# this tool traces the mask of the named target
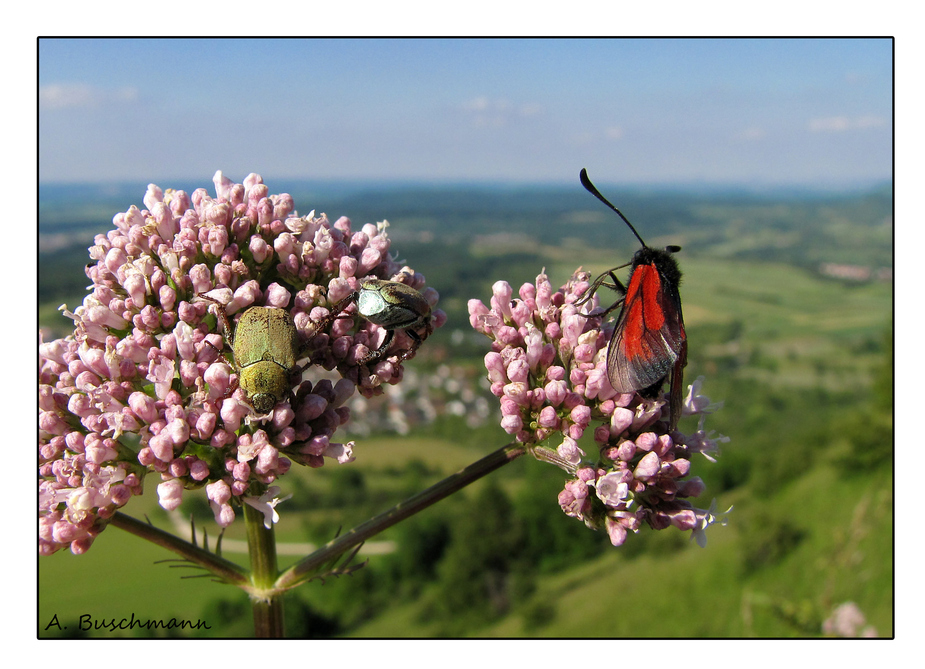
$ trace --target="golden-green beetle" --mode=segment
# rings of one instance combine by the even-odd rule
[[[286,310],[272,307],[250,307],[241,315],[233,332],[221,304],[211,298],[200,296],[218,305],[216,309],[234,354],[234,362],[230,363],[238,375],[238,384],[244,391],[249,402],[258,413],[267,414],[290,393],[290,376],[297,368],[296,362],[300,351],[299,339],[292,317]]]

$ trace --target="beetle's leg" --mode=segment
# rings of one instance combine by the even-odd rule
[[[238,383],[240,380],[237,369],[229,359],[224,356],[226,355],[216,348],[214,344],[207,339],[201,340],[213,349],[218,355],[218,359],[228,365],[235,374],[234,379],[228,386],[228,389],[222,397],[226,399],[232,396],[238,388]]]
[[[301,385],[304,371],[312,364],[310,360],[303,365],[299,365],[297,364],[288,370],[290,394],[290,406],[294,403],[295,390]]]
[[[379,361],[379,360],[386,352],[394,337],[395,331],[393,330],[386,330],[386,336],[381,346],[376,350],[368,354],[358,361],[358,365],[365,365],[369,366]]]
[[[434,329],[432,319],[428,319],[424,325],[424,331],[423,335],[417,331],[410,329],[406,329],[405,331],[412,340],[412,345],[410,349],[402,353],[400,359],[403,361],[412,357],[423,342],[426,339],[433,333]]]
[[[230,367],[234,370],[235,366],[229,359],[225,357],[222,351],[216,347],[211,342],[204,338],[203,342],[214,350],[217,354],[218,359]]]
[[[197,296],[217,306],[215,311],[222,325],[225,337],[233,345],[233,340],[231,327],[224,310],[224,306],[218,301],[201,293]],[[223,397],[227,398],[232,396],[239,386],[239,376],[236,366],[224,356],[223,352],[216,347],[208,340],[202,340],[216,352],[219,360],[228,365],[235,374],[234,379],[230,384]]]
[[[414,356],[417,350],[423,342],[423,341],[429,333],[423,337],[417,332],[411,329],[406,329],[405,332],[412,340],[412,344],[411,348],[403,352],[400,357],[400,360],[404,361]]]
[[[318,321],[311,321],[311,328],[301,344],[297,353],[297,361],[309,353],[309,344],[313,338],[324,331],[336,320],[342,318],[352,318],[352,314],[341,314],[356,298],[356,293],[352,293],[334,305],[330,309],[329,314]],[[302,367],[302,371],[309,366],[312,362],[308,362]]]
[[[217,348],[208,340],[203,340],[204,343],[216,351],[219,360],[228,365],[235,373],[234,380],[230,383],[228,388],[222,398],[229,398],[239,386],[239,376],[234,364],[225,357],[221,351]]]
[[[233,332],[226,314],[224,305],[215,299],[207,296],[203,293],[199,293],[198,296],[202,299],[212,303],[216,306],[215,312],[222,325],[225,338],[226,338],[229,342],[233,347]]]
[[[357,293],[354,292],[347,296],[337,303],[330,307],[329,314],[318,321],[313,321],[311,331],[306,339],[309,340],[326,329],[336,320],[340,318],[351,318],[351,315],[343,315],[342,312],[352,303],[356,300]]]

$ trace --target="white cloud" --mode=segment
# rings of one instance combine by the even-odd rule
[[[488,108],[490,103],[487,97],[479,96],[463,103],[463,109],[467,111],[478,112],[484,111]]]
[[[82,108],[91,108],[113,103],[126,103],[133,102],[139,98],[138,89],[133,87],[124,87],[116,89],[104,89],[84,84],[52,84],[39,87],[39,102],[40,108],[47,110]]]
[[[622,139],[624,135],[624,131],[622,127],[618,126],[610,126],[604,129],[604,133],[606,138],[612,140],[617,140]]]
[[[852,130],[886,126],[886,118],[868,115],[859,117],[835,116],[818,118],[810,120],[808,125],[810,132],[842,132]]]
[[[473,125],[498,127],[506,125],[514,119],[536,116],[542,113],[543,109],[539,103],[527,103],[515,104],[508,100],[501,98],[489,98],[485,96],[478,96],[462,103],[462,109],[470,115]]]

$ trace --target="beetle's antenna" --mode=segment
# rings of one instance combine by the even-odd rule
[[[644,248],[648,248],[644,241],[630,222],[619,209],[609,202],[597,189],[591,182],[588,177],[586,169],[582,168],[580,172],[580,180],[584,188],[601,201],[620,216],[640,242]]]

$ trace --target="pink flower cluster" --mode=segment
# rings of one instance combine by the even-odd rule
[[[468,301],[471,327],[493,339],[492,351],[484,357],[492,392],[500,399],[503,428],[520,442],[529,445],[535,457],[558,465],[573,476],[558,497],[564,513],[581,520],[594,529],[605,529],[614,545],[622,545],[629,531],[637,532],[644,521],[657,530],[671,526],[694,531],[700,543],[703,528],[716,521],[710,510],[695,509],[687,499],[701,495],[705,488],[700,477],[689,478],[692,452],[701,452],[710,459],[719,442],[728,440],[703,431],[703,415],[717,408],[699,393],[701,380],[694,381],[684,405],[684,415],[701,415],[697,430],[693,435],[667,431],[666,399],[645,400],[634,393],[618,394],[609,383],[606,367],[606,353],[614,322],[602,323],[597,295],[580,307],[576,306],[590,286],[590,274],[579,270],[556,292],[545,274],[538,275],[535,284],[523,284],[516,299],[508,282],[495,282],[489,309],[479,300]],[[592,437],[598,452],[593,460],[587,460],[578,440]],[[558,434],[559,445],[554,449],[541,445]]]
[[[856,603],[850,601],[841,604],[835,608],[831,614],[822,624],[822,630],[825,635],[846,638],[858,637],[873,638],[878,636],[876,628],[867,624],[865,616]]]
[[[184,490],[204,487],[218,523],[227,527],[243,499],[261,497],[292,461],[319,468],[327,457],[342,463],[353,460],[353,444],[333,442],[334,431],[350,419],[345,402],[357,390],[366,397],[381,393],[383,384],[397,384],[403,376],[400,342],[392,345],[393,354],[368,367],[357,363],[386,337],[384,329],[357,318],[353,303],[334,319],[330,308],[353,293],[365,277],[402,281],[419,290],[433,308],[439,300],[435,290],[424,287],[424,277],[390,258],[386,221],[356,230],[345,216],[332,224],[324,214],[298,217],[289,194],[271,195],[257,174],[236,185],[218,172],[214,179],[217,196],[212,199],[203,188],[188,194],[149,185],[142,211],[134,206],[113,218],[114,229],[96,237],[87,274],[94,285],[80,308],[64,313],[75,321],[74,335],[40,345],[40,554],[50,554],[68,545],[75,554],[85,551],[113,513],[141,491],[145,474],[157,473],[160,504],[169,511],[178,507]],[[294,380],[291,396],[266,416],[258,416],[237,384],[236,372],[218,351],[230,352],[212,302],[199,297],[204,293],[225,306],[229,320],[254,305],[288,309],[299,333],[303,363],[337,371],[341,379]],[[444,324],[445,313],[433,311],[433,326]]]

